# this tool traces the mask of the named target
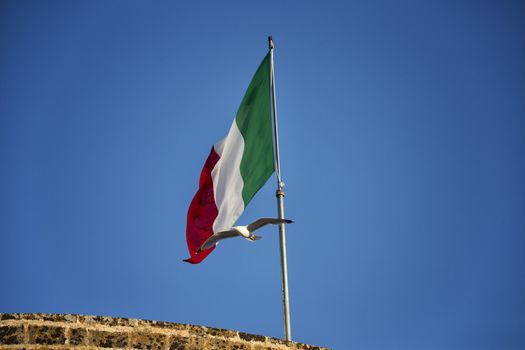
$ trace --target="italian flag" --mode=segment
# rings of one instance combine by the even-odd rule
[[[208,238],[215,233],[230,229],[239,217],[252,198],[274,172],[274,157],[272,133],[270,84],[270,54],[267,54],[258,68],[243,98],[233,123],[226,137],[213,146],[201,172],[198,190],[190,204],[187,216],[186,238],[189,252],[191,257],[184,261],[194,264],[200,263],[215,247],[210,248],[199,253],[196,252]]]

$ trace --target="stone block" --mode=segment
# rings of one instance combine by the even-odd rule
[[[76,315],[64,314],[39,314],[39,316],[42,320],[46,321],[63,322],[75,322],[78,320],[77,319]]]
[[[205,348],[208,350],[219,350],[228,349],[229,343],[228,341],[222,339],[218,339],[214,338],[216,339],[208,339],[206,342]]]
[[[70,331],[69,340],[69,344],[72,345],[86,345],[88,344],[87,337],[87,333],[86,329],[78,328],[71,328]]]
[[[246,341],[255,341],[264,342],[266,341],[266,337],[264,336],[257,335],[240,332],[238,333],[240,338]]]
[[[187,349],[195,349],[218,350],[252,350],[251,344],[245,344],[237,342],[232,342],[231,340],[227,340],[216,338],[208,338],[206,339],[194,338],[190,345]],[[263,348],[264,350],[269,349],[267,348]]]
[[[187,348],[188,339],[184,337],[174,336],[172,336],[170,340],[171,344],[169,350],[186,350]]]
[[[66,339],[65,334],[65,330],[63,327],[43,326],[29,326],[28,332],[29,336],[29,343],[36,344],[53,345],[57,345],[64,344]]]
[[[18,319],[19,314],[4,314],[0,313],[0,320],[11,320]]]
[[[208,332],[208,328],[199,326],[187,325],[187,330],[192,334],[198,336],[205,336]]]
[[[79,317],[78,315],[79,322],[89,324],[100,324],[110,326],[123,325],[127,325],[127,320],[125,319],[116,318],[107,316],[98,316],[84,315],[80,315]]]
[[[187,338],[190,340],[189,341],[186,348],[188,350],[199,350],[206,349],[205,345],[206,343],[206,338],[204,338],[199,336],[197,337],[193,337]]]
[[[93,346],[107,348],[123,348],[127,347],[128,343],[128,334],[120,332],[110,332],[95,330],[90,331],[90,339],[89,343]]]
[[[188,330],[189,326],[185,324],[174,323],[161,321],[145,320],[138,319],[132,320],[136,322],[132,325],[131,322],[132,318],[131,320],[130,318],[130,326],[149,327],[157,327],[165,329],[182,330],[182,331],[187,330]]]
[[[0,327],[0,344],[6,344],[4,345],[15,344],[22,344],[24,340],[24,328],[21,324],[20,326],[4,326]]]
[[[167,337],[162,334],[140,332],[132,335],[132,348],[136,349],[147,350],[162,350],[167,342]]]
[[[208,328],[207,330],[207,334],[215,337],[219,336],[227,338],[234,338],[237,336],[238,332],[224,329],[216,328]]]
[[[228,350],[248,350],[252,347],[250,345],[241,343],[234,343],[230,342],[229,345]]]
[[[43,320],[43,315],[45,314],[39,313],[31,313],[25,314],[21,313],[23,314],[18,314],[18,319],[29,320]]]

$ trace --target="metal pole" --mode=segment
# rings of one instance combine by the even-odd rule
[[[273,51],[274,46],[271,35],[268,39],[270,54],[270,82],[272,102],[273,125],[274,137],[275,168],[277,179],[277,188],[276,193],[278,214],[278,218],[284,219],[284,196],[285,194],[283,190],[284,184],[281,177],[279,146],[278,135],[278,129],[276,103],[275,82],[274,72]],[[290,310],[289,304],[288,281],[287,261],[286,252],[286,243],[285,224],[279,224],[280,250],[280,255],[282,282],[283,310],[284,316],[284,330],[285,340],[291,341]]]

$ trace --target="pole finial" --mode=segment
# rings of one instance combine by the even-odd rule
[[[269,50],[272,50],[274,47],[272,36],[268,36],[268,44]]]

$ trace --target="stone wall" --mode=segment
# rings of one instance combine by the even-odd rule
[[[273,338],[234,331],[191,325],[134,319],[63,314],[0,314],[0,350],[14,349],[19,350],[53,350],[76,349],[89,350],[122,349],[159,350],[216,349],[239,350],[325,349],[317,347],[299,343],[285,341]]]

